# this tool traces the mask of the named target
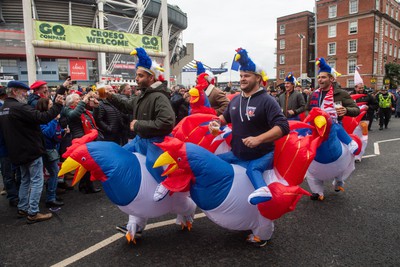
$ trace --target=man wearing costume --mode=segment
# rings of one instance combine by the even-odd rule
[[[250,204],[255,205],[269,200],[273,197],[263,178],[263,173],[266,169],[271,168],[273,161],[274,141],[289,133],[289,125],[278,104],[275,99],[271,97],[261,85],[265,85],[267,80],[265,72],[248,57],[246,50],[239,48],[234,59],[240,63],[240,83],[241,93],[232,99],[224,113],[218,117],[222,125],[232,122],[232,151],[219,155],[222,159],[232,164],[237,164],[247,169],[246,173],[254,186],[255,191],[249,195],[248,200]]]

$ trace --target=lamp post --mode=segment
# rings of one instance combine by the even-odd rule
[[[301,79],[302,73],[302,65],[303,61],[302,63],[303,57],[303,39],[306,37],[302,34],[299,34],[297,35],[300,39],[300,72],[299,76]]]

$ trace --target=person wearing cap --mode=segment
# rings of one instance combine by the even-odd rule
[[[381,90],[376,96],[376,100],[378,101],[379,110],[378,108],[379,122],[379,130],[383,130],[384,125],[386,130],[387,129],[391,116],[392,111],[394,111],[395,104],[395,100],[392,94],[388,92],[388,89],[385,85]]]
[[[198,79],[200,79],[204,77],[207,88],[204,88],[205,93],[208,98],[211,107],[216,111],[218,116],[222,114],[225,110],[228,105],[229,101],[229,100],[226,96],[226,95],[222,90],[215,86],[215,78],[212,72],[208,70],[205,69],[203,65],[200,61],[196,61],[197,74],[197,78],[196,83],[199,83]],[[203,76],[199,76],[203,73],[207,73],[209,75]]]
[[[274,141],[289,133],[289,125],[287,119],[282,112],[277,102],[270,96],[267,93],[261,85],[266,83],[266,76],[264,71],[253,63],[251,59],[247,56],[247,51],[240,48],[237,52],[235,59],[240,63],[240,86],[242,93],[232,99],[224,113],[219,116],[222,125],[232,122],[232,151],[219,156],[227,162],[246,166],[248,175],[255,189],[253,193],[249,195],[248,202],[253,205],[270,200],[272,196],[261,174],[273,164]]]
[[[327,64],[324,58],[317,58],[316,63],[319,67],[318,77],[317,77],[319,88],[313,91],[309,98],[308,102],[306,106],[306,110],[310,110],[314,107],[319,107],[323,110],[329,114],[334,122],[340,122],[344,116],[356,117],[361,112],[357,105],[354,101],[350,96],[348,92],[339,88],[334,86],[335,78],[341,74],[337,72]]]
[[[299,114],[303,113],[305,110],[305,103],[304,98],[300,92],[294,90],[295,86],[296,80],[292,73],[290,72],[285,79],[284,86],[285,84],[285,92],[279,96],[279,104],[282,109],[285,116],[290,120],[300,120]]]
[[[49,94],[49,89],[46,81],[39,80],[35,82],[29,87],[31,88],[34,92],[28,96],[28,104],[35,108],[39,99],[43,97],[49,97],[50,93]]]
[[[46,213],[44,214],[39,212],[39,203],[43,187],[43,165],[42,156],[46,153],[43,136],[40,127],[41,124],[46,124],[55,118],[60,112],[63,106],[64,101],[62,96],[57,96],[54,104],[52,108],[45,112],[40,112],[27,103],[27,93],[30,88],[25,84],[18,81],[9,81],[7,91],[8,96],[5,100],[4,104],[0,109],[0,125],[1,129],[9,155],[10,161],[15,165],[20,167],[21,173],[21,183],[19,191],[18,216],[27,218],[27,224],[44,221],[52,218],[52,213]]]

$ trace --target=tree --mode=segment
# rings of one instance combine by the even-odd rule
[[[399,84],[400,86],[400,64],[392,63],[387,63],[389,64],[385,64],[385,75],[384,79],[388,78],[389,80],[390,78],[390,88],[392,89],[396,89]]]

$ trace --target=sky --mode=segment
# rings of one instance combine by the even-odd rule
[[[257,64],[261,65],[267,73],[270,78],[275,78],[276,74],[274,67],[276,60],[275,50],[276,46],[276,42],[274,39],[276,35],[276,18],[304,11],[313,11],[315,4],[315,0],[247,0],[243,1],[235,0],[168,0],[168,4],[173,5],[177,5],[181,10],[187,14],[188,21],[188,25],[187,29],[183,31],[183,43],[194,43],[194,59],[199,60],[211,67],[216,68],[220,67],[221,63],[227,62],[226,68],[230,68],[236,49],[241,47],[247,50],[251,59]],[[219,76],[218,80],[222,82],[231,80],[238,81],[240,77],[236,71],[229,72]],[[182,81],[184,84],[189,82]]]

